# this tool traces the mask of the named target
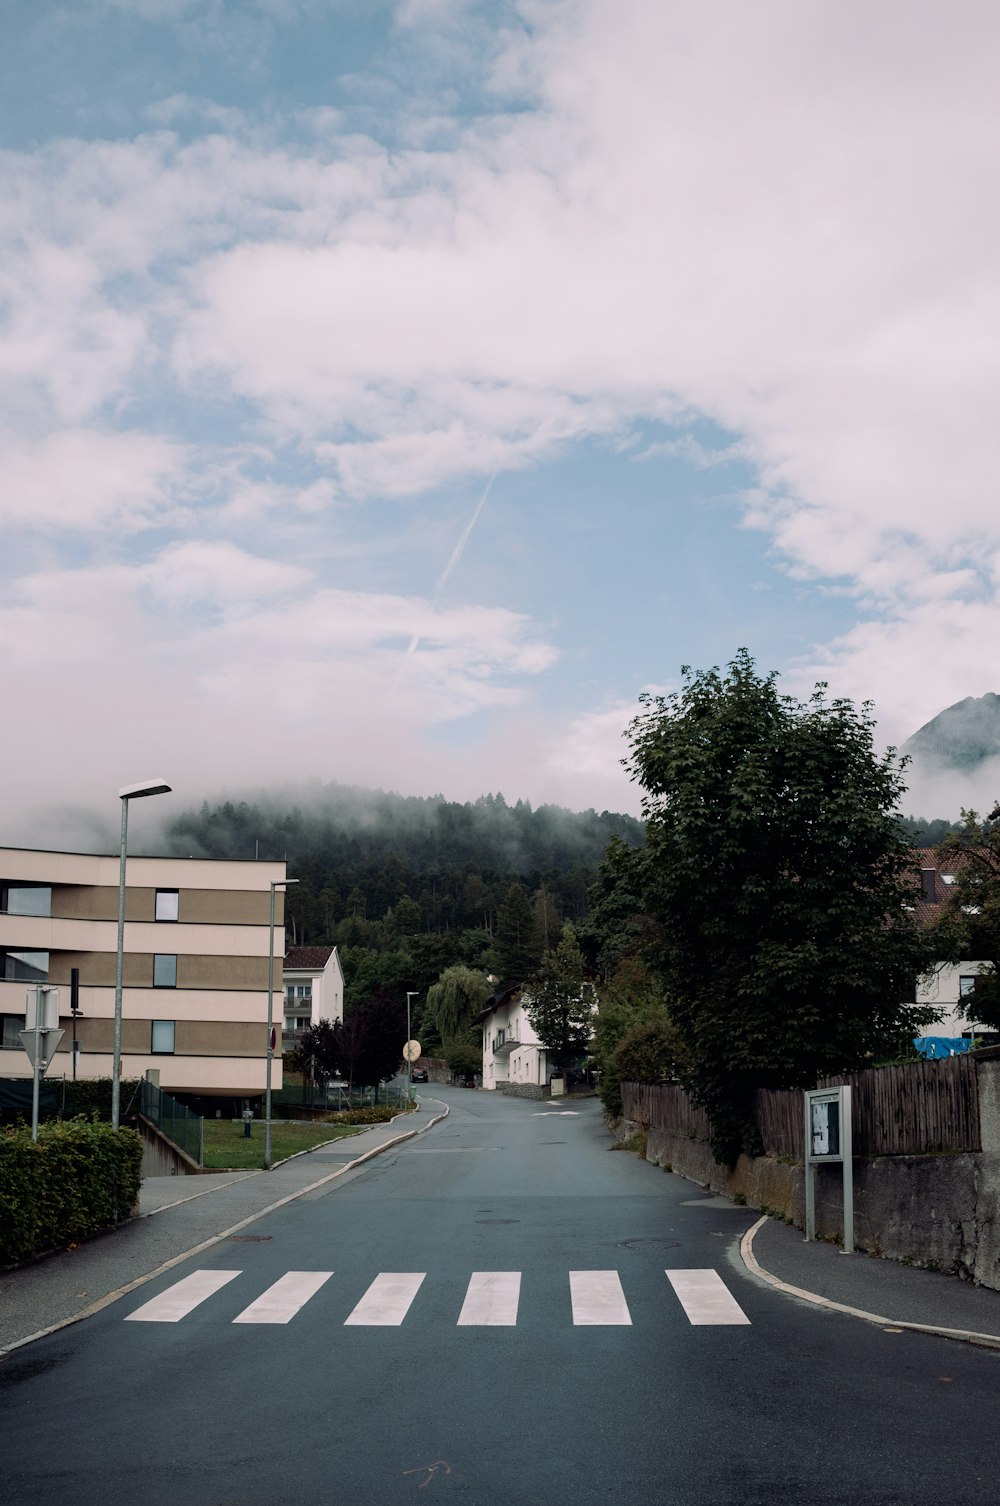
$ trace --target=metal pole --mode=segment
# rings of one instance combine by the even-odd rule
[[[409,1046],[411,1035],[411,1013],[410,1002],[411,998],[417,996],[418,991],[408,991],[406,996],[407,1004],[407,1102],[412,1101],[412,1061]]]
[[[272,1097],[272,1069],[273,1051],[271,1042],[273,1026],[273,967],[275,916],[275,894],[277,889],[283,889],[289,884],[299,882],[293,878],[279,881],[270,881],[269,938],[268,963],[267,1043],[265,1109],[265,1130],[264,1163],[265,1169],[271,1169],[271,1119]]]
[[[31,1136],[33,1141],[37,1141],[38,1133],[41,1067],[40,1063],[41,1051],[41,1026],[44,994],[41,986],[37,986],[35,990],[34,1056],[32,1100],[32,1127]]]
[[[273,1014],[273,965],[275,914],[275,894],[277,886],[276,881],[271,881],[270,888],[268,971],[267,1032],[264,1165],[266,1170],[271,1168],[271,1118],[272,1096],[272,1057],[271,1038]]]
[[[121,796],[122,812],[119,881],[119,899],[114,1016],[114,1032],[111,1113],[111,1123],[114,1130],[119,1129],[120,1111],[120,1085],[122,1034],[122,996],[126,879],[126,852],[127,840],[128,796]]]
[[[841,1087],[841,1148],[843,1160],[843,1203],[844,1245],[842,1253],[849,1254],[854,1253],[853,1179],[852,1089],[849,1084]]]

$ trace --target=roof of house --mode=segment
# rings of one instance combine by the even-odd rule
[[[309,947],[304,946],[289,948],[284,957],[284,967],[285,971],[296,970],[324,970],[336,948],[332,946],[323,946]]]

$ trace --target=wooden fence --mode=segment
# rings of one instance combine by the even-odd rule
[[[879,1155],[976,1152],[981,1150],[978,1090],[975,1058],[967,1054],[946,1059],[873,1068],[857,1073],[821,1079],[816,1086],[827,1087],[848,1084],[852,1087],[853,1148],[856,1155]],[[711,1127],[706,1114],[692,1103],[686,1091],[677,1084],[642,1085],[627,1083],[621,1085],[625,1118],[668,1132],[701,1140],[710,1139]],[[803,1096],[800,1090],[758,1090],[754,1096],[754,1110],[765,1152],[775,1155],[791,1155],[801,1161],[804,1151]]]

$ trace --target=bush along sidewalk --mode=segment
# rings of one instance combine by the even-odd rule
[[[33,1255],[80,1241],[129,1217],[137,1201],[141,1179],[142,1143],[139,1134],[129,1128],[113,1131],[109,1125],[78,1120],[43,1124],[34,1143],[27,1127],[0,1130],[0,1265],[8,1265]]]

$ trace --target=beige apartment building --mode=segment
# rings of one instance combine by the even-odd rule
[[[128,856],[123,961],[122,1076],[138,1077],[155,1068],[164,1091],[201,1097],[249,1098],[264,1092],[266,1071],[270,883],[285,880],[285,862],[229,861]],[[0,848],[0,1077],[31,1077],[31,1066],[17,1035],[25,1023],[27,991],[36,982],[59,988],[59,1023],[65,1033],[47,1078],[72,1077],[71,969],[79,969],[76,1075],[80,1078],[109,1077],[112,1072],[119,877],[119,857]],[[283,893],[275,891],[274,1021],[280,1039],[282,1020]],[[273,1060],[272,1087],[281,1087],[280,1045]]]

